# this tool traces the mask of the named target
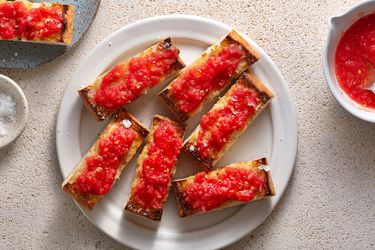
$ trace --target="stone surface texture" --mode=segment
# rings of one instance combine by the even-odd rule
[[[30,115],[26,129],[20,138],[7,149],[0,151],[0,249],[114,249],[124,249],[124,247],[104,234],[88,221],[68,196],[60,190],[62,179],[57,160],[55,145],[55,129],[58,110],[65,87],[76,68],[94,46],[110,33],[128,24],[146,17],[175,13],[199,15],[221,21],[237,28],[251,37],[269,54],[281,71],[289,85],[297,111],[299,139],[298,154],[294,173],[287,189],[279,204],[261,226],[241,240],[232,245],[228,249],[258,248],[273,249],[318,248],[333,249],[375,249],[375,124],[366,123],[352,116],[340,106],[330,93],[322,73],[322,53],[327,30],[328,17],[340,14],[358,1],[348,0],[302,0],[256,0],[252,1],[206,0],[123,1],[103,0],[93,24],[80,43],[62,58],[37,68],[26,70],[0,70],[2,74],[8,75],[21,85],[29,101]]]

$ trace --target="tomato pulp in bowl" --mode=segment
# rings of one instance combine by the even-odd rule
[[[375,111],[375,94],[371,91],[367,89],[371,82],[375,81],[375,70],[372,68],[375,67],[375,12],[359,19],[345,31],[337,47],[335,57],[335,65],[336,75],[339,85],[343,90],[351,99],[367,108],[374,109]]]

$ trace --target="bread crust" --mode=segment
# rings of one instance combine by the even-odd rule
[[[209,112],[216,109],[226,105],[231,98],[231,94],[235,88],[240,87],[248,88],[255,92],[259,99],[261,103],[261,107],[257,111],[254,116],[248,118],[247,124],[243,130],[237,131],[231,135],[231,139],[226,142],[221,151],[217,154],[213,156],[203,157],[194,146],[200,130],[201,130],[200,123],[197,127],[187,139],[184,144],[183,149],[186,154],[191,158],[195,160],[203,169],[207,171],[211,169],[225,153],[230,147],[237,139],[263,110],[266,107],[273,96],[272,92],[261,82],[253,75],[249,72],[244,72],[241,76],[236,82],[212,108]]]
[[[64,31],[62,37],[62,43],[64,44],[71,45],[72,43],[73,34],[74,26],[74,5],[64,5],[65,13],[65,26]]]
[[[254,63],[259,60],[260,56],[241,36],[237,31],[233,29],[217,43],[210,46],[207,50],[202,53],[202,56],[195,61],[184,70],[181,72],[180,77],[184,76],[183,72],[184,72],[195,66],[197,64],[209,57],[211,52],[214,51],[224,44],[229,43],[234,43],[242,45],[245,52],[245,56],[240,62],[237,68],[236,72],[230,79],[227,84],[220,89],[211,92],[203,101],[199,107],[195,110],[189,113],[183,112],[179,107],[170,90],[174,82],[173,80],[165,89],[161,91],[158,95],[163,102],[178,119],[184,122],[194,115],[200,111],[205,102],[212,99],[218,95],[228,86],[234,82],[236,78],[240,75]]]
[[[250,57],[248,58],[249,62],[254,63],[259,60],[260,56],[254,49],[255,48],[251,47],[249,43],[241,36],[237,30],[233,29],[233,31],[232,29],[228,35],[228,38],[233,39],[231,40],[235,41],[243,46],[246,50],[247,51],[246,56]]]
[[[103,120],[107,117],[113,113],[113,111],[110,111],[100,106],[95,104],[95,102],[92,97],[89,96],[89,92],[92,90],[94,91],[101,85],[103,77],[110,71],[107,71],[97,78],[94,83],[90,83],[78,90],[78,92],[81,97],[85,107],[92,113],[97,121]],[[185,63],[182,60],[180,56],[179,56],[176,61],[172,66],[170,71],[162,77],[160,81],[155,85],[153,87],[158,85],[179,73],[180,70],[185,67]],[[167,49],[173,46],[176,47],[170,38],[167,38],[162,41],[139,53],[146,53],[150,52],[153,48],[157,47],[159,49]],[[130,59],[127,59],[121,63],[123,64],[127,63]],[[146,92],[149,88],[145,89]]]
[[[182,140],[185,134],[186,125],[182,123],[170,120],[169,118],[158,115],[155,115],[153,119],[152,126],[151,130],[146,140],[146,144],[143,149],[138,159],[137,163],[137,167],[134,180],[132,185],[132,189],[127,202],[124,209],[136,215],[144,217],[156,221],[160,221],[163,213],[163,208],[159,209],[153,209],[145,208],[140,205],[134,201],[133,193],[139,182],[138,173],[142,170],[142,166],[143,162],[147,156],[150,143],[153,141],[153,134],[155,130],[159,125],[162,121],[167,120],[171,121],[177,129],[177,132]],[[171,176],[175,175],[176,167],[175,165],[171,171]],[[168,193],[163,199],[163,207],[168,197]],[[170,189],[172,182],[172,177],[168,185],[168,190]]]
[[[263,191],[258,191],[253,200],[247,202],[243,202],[232,200],[224,203],[218,207],[212,210],[208,211],[209,212],[220,210],[225,208],[239,205],[248,203],[268,197],[273,196],[276,194],[273,182],[271,176],[271,171],[264,170],[264,168],[260,169],[258,167],[262,165],[267,167],[268,163],[266,158],[262,158],[260,159],[248,162],[242,162],[231,164],[227,166],[211,171],[207,173],[210,177],[214,177],[226,169],[231,167],[248,169],[261,172],[266,178],[266,187]],[[192,209],[188,204],[185,199],[184,195],[184,191],[187,186],[194,181],[195,176],[191,176],[186,178],[173,181],[173,187],[177,203],[178,211],[180,217],[184,217],[196,214],[208,213]]]
[[[26,39],[23,37],[7,40],[8,41],[16,41],[33,43],[37,43],[55,45],[61,45],[70,46],[72,43],[73,34],[74,26],[74,5],[70,4],[48,3],[34,3],[24,0],[18,0],[19,2],[23,2],[28,9],[42,5],[49,6],[53,6],[53,7],[62,9],[64,17],[64,27],[62,31],[54,36],[43,40],[38,39],[30,40]],[[0,0],[0,4],[7,1],[2,1]],[[1,38],[0,38],[0,40],[6,40]]]
[[[97,153],[98,149],[97,143],[101,139],[107,136],[112,130],[112,129],[122,125],[122,121],[126,119],[130,121],[132,130],[137,134],[129,150],[122,160],[120,165],[116,173],[115,182],[119,179],[120,175],[128,163],[132,158],[135,154],[137,150],[142,144],[146,138],[148,134],[148,129],[143,126],[138,120],[124,109],[121,109],[108,123],[91,147],[89,151],[80,161],[65,180],[62,185],[62,189],[66,191],[73,198],[80,204],[87,209],[91,210],[95,205],[104,195],[96,195],[82,192],[79,188],[76,182],[76,178],[86,169],[86,165],[85,158],[93,154]]]

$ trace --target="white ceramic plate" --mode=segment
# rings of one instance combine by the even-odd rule
[[[84,212],[89,219],[100,229],[110,236],[127,246],[143,249],[202,249],[223,247],[241,238],[256,228],[271,213],[285,190],[293,170],[297,146],[297,132],[295,112],[287,86],[279,71],[265,52],[250,39],[245,38],[259,52],[262,58],[253,68],[255,73],[276,94],[270,106],[260,115],[254,123],[239,139],[220,161],[218,166],[236,162],[252,160],[264,156],[268,156],[277,193],[275,197],[250,204],[227,209],[203,215],[193,216],[182,219],[178,218],[173,192],[171,192],[160,223],[134,216],[125,212],[123,208],[129,192],[135,169],[135,160],[131,161],[122,174],[121,178],[109,193],[97,205],[92,212]],[[77,91],[80,86],[93,80],[112,65],[148,47],[157,41],[169,36],[173,38],[180,50],[182,58],[189,64],[207,47],[229,31],[230,27],[218,22],[196,16],[174,15],[146,19],[127,26],[111,34],[98,45],[86,58],[75,72],[64,94],[57,121],[57,153],[63,177],[66,177],[87,151],[101,129],[105,124],[96,122],[83,107]],[[149,127],[153,115],[157,113],[172,116],[155,95],[162,87],[152,91],[126,108]],[[194,174],[199,170],[186,156],[182,155],[177,166],[176,178],[184,177]],[[201,114],[187,124],[189,133],[199,121]],[[202,113],[209,109],[210,103]]]

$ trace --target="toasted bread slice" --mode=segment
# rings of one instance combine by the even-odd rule
[[[184,217],[195,214],[200,214],[223,209],[229,207],[251,202],[275,195],[275,190],[270,173],[266,158],[262,158],[257,160],[246,162],[241,162],[229,165],[206,173],[202,172],[187,178],[173,181],[173,186],[176,198],[179,216]],[[236,171],[247,171],[241,173],[249,176],[248,179],[234,180],[239,181],[232,190],[233,186],[226,186],[226,181],[234,181],[230,177],[239,176],[228,170],[228,169]],[[219,187],[223,189],[230,187],[231,195],[220,193]],[[234,192],[234,197],[239,196],[247,192],[253,192],[248,196],[242,197],[243,201],[237,199],[232,197]],[[210,180],[210,187],[206,189],[204,188],[207,183],[201,180]],[[247,180],[253,180],[249,177],[254,175],[256,181],[250,182]],[[199,193],[202,188],[206,192]],[[216,203],[217,198],[221,201]]]
[[[0,33],[0,40],[7,40],[27,42],[41,43],[71,46],[73,34],[74,6],[70,4],[48,3],[34,3],[24,0],[9,1],[5,0],[0,0],[0,8],[5,9],[3,14],[7,17],[3,19],[0,18],[0,25],[6,27]]]
[[[184,151],[195,160],[206,170],[210,170],[224,154],[241,134],[245,131],[248,126],[267,105],[272,97],[272,93],[257,79],[250,72],[244,72],[241,76],[231,87],[227,92],[212,108],[208,113],[204,115],[199,125],[188,138],[184,144]],[[241,100],[246,106],[238,106],[239,100],[235,105],[233,99],[239,98],[233,96],[239,91],[247,91],[244,93],[250,93]],[[230,128],[225,127],[229,123],[233,123]],[[225,134],[220,131],[226,130]],[[241,126],[240,120],[244,123]],[[227,108],[230,112],[226,112]],[[209,125],[202,125],[210,123]]]
[[[121,160],[119,158],[120,165],[117,169],[115,177],[112,186],[118,180],[125,167],[135,154],[137,150],[145,140],[148,134],[148,130],[134,117],[129,113],[123,109],[116,114],[114,116],[108,123],[102,132],[92,146],[89,151],[82,159],[72,171],[71,173],[62,184],[62,188],[67,192],[79,203],[90,211],[95,205],[105,194],[101,195],[83,191],[77,182],[77,178],[87,170],[87,158],[98,155],[100,146],[99,145],[101,140],[109,137],[113,131],[121,126],[130,129],[134,132],[134,138]]]
[[[107,72],[98,77],[94,82],[89,84],[78,90],[84,104],[95,117],[99,121],[103,120],[121,107],[133,101],[143,94],[146,94],[149,89],[162,83],[169,78],[177,74],[185,65],[179,55],[179,51],[170,38],[164,40],[117,65]],[[150,78],[155,78],[154,74],[158,75],[152,84]],[[166,58],[173,52],[173,58]],[[115,92],[107,94],[106,90]],[[102,83],[108,79],[107,84]],[[108,102],[110,96],[113,100]],[[154,60],[165,60],[158,62]],[[142,78],[144,75],[148,76]],[[98,94],[101,96],[99,99]]]
[[[212,99],[218,95],[252,64],[256,62],[260,58],[257,52],[234,30],[233,30],[217,43],[208,48],[202,55],[185,69],[182,72],[169,86],[159,93],[159,96],[171,111],[183,122],[187,120],[199,111],[205,102]],[[233,50],[238,50],[238,56],[226,57],[220,53],[228,53]],[[220,64],[228,61],[234,63],[233,68],[229,64],[221,67]]]
[[[147,139],[146,145],[139,157],[137,163],[137,168],[129,199],[125,207],[126,210],[140,216],[159,221],[161,220],[164,205],[167,199],[173,176],[176,169],[176,162],[182,146],[182,142],[185,132],[185,125],[162,116],[156,115],[153,120],[151,131]],[[155,176],[159,179],[155,181]]]

